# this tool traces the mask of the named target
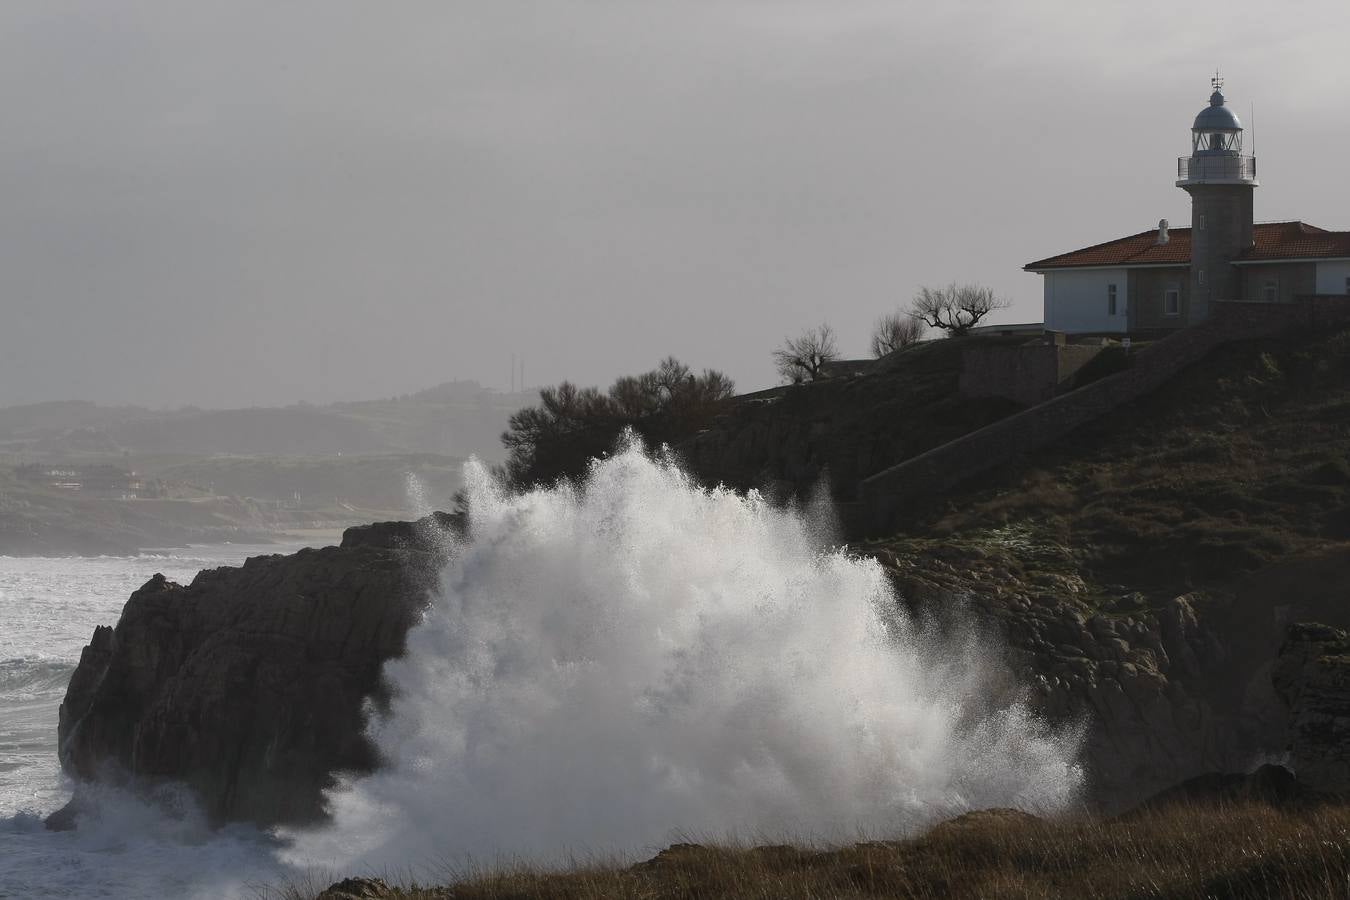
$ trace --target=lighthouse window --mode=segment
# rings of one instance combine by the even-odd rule
[[[1202,213],[1197,216],[1197,222],[1196,224],[1197,230],[1204,230],[1206,226],[1206,216]]]
[[[1345,293],[1350,296],[1350,275],[1345,280]]]
[[[1107,287],[1107,297],[1108,315],[1113,316],[1117,315],[1117,285],[1110,283]]]
[[[1205,286],[1206,282],[1206,270],[1202,268],[1198,270],[1197,277],[1197,282],[1199,286]]]
[[[1171,286],[1166,289],[1165,294],[1164,311],[1167,316],[1175,316],[1179,315],[1179,288],[1175,286]]]

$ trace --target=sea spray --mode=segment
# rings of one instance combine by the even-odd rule
[[[436,510],[428,498],[428,493],[424,482],[413,471],[407,471],[405,475],[405,494],[407,498],[408,506],[416,519],[421,519],[431,515]]]
[[[728,490],[699,488],[671,462],[631,446],[593,464],[584,482],[515,494],[503,491],[479,463],[466,468],[472,534],[445,569],[437,601],[408,636],[406,656],[385,667],[395,700],[370,728],[386,764],[375,774],[348,782],[330,794],[332,825],[292,836],[291,862],[349,868],[404,868],[430,862],[513,857],[555,862],[567,855],[620,854],[658,846],[680,835],[824,838],[896,833],[954,812],[996,804],[1050,812],[1071,802],[1082,781],[1075,735],[1050,729],[1015,701],[972,715],[971,699],[985,695],[991,650],[969,640],[945,641],[907,621],[878,563],[819,545],[819,531],[807,517]]]
[[[45,898],[94,897],[128,900],[133,898],[172,897],[190,900],[238,900],[259,895],[251,886],[301,878],[306,873],[280,863],[277,839],[244,824],[212,830],[188,790],[166,785],[133,793],[110,785],[85,784],[77,830],[55,833],[45,830],[41,817],[27,812],[0,818],[0,897]]]

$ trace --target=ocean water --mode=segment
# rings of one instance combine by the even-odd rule
[[[474,537],[450,555],[435,601],[409,637],[408,654],[385,668],[397,695],[388,716],[369,725],[388,765],[331,792],[332,824],[308,831],[206,830],[188,797],[168,791],[150,799],[106,793],[75,833],[45,834],[39,819],[66,799],[52,745],[63,686],[93,625],[113,622],[127,593],[156,571],[184,580],[198,567],[238,561],[238,549],[120,560],[0,560],[0,611],[7,626],[0,643],[8,673],[0,701],[0,896],[249,897],[261,886],[313,874],[406,873],[510,857],[547,863],[591,856],[638,858],[686,837],[829,841],[897,835],[970,808],[1006,805],[1048,814],[1072,804],[1083,782],[1077,733],[1049,728],[1006,690],[996,648],[974,631],[932,630],[905,618],[879,566],[833,548],[827,512],[776,509],[756,496],[697,487],[672,463],[630,446],[595,464],[583,483],[514,495],[500,490],[480,465],[466,466]]]
[[[109,794],[99,805],[99,815],[78,833],[52,834],[43,829],[42,819],[68,801],[72,788],[60,771],[56,753],[57,714],[67,683],[95,626],[115,624],[127,597],[157,572],[185,584],[201,569],[240,564],[247,556],[294,551],[304,544],[255,546],[228,545],[166,550],[129,557],[65,558],[0,558],[0,897],[132,897],[219,896],[241,893],[250,879],[265,879],[274,858],[269,836],[243,831],[221,836],[208,833],[184,798],[162,797],[157,804]]]

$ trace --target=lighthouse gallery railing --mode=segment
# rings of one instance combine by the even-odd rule
[[[1204,155],[1180,157],[1178,161],[1178,180],[1187,181],[1225,181],[1254,180],[1256,176],[1256,157],[1229,154],[1209,156]]]

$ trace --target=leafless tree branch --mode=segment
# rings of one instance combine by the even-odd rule
[[[809,329],[797,338],[787,338],[783,347],[772,352],[779,375],[792,384],[816,380],[821,377],[823,368],[830,362],[839,358],[833,329],[826,323],[815,328]]]
[[[912,317],[928,326],[949,332],[953,336],[963,336],[991,312],[1010,306],[1007,300],[996,297],[992,289],[974,284],[960,285],[953,283],[945,287],[935,288],[923,287],[915,297],[911,310]]]

